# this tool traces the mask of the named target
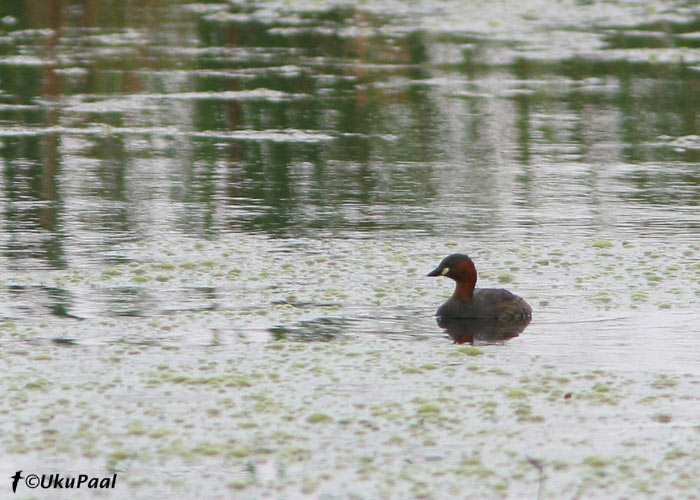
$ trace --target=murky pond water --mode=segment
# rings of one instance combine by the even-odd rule
[[[105,496],[243,498],[531,498],[565,498],[692,498],[697,473],[698,335],[700,295],[700,11],[694,2],[397,2],[387,0],[357,3],[263,1],[208,3],[11,2],[0,6],[0,278],[0,359],[9,405],[1,418],[2,477],[16,473],[119,474],[118,487]],[[425,277],[447,253],[468,252],[478,265],[480,286],[508,287],[533,305],[535,319],[518,337],[478,346],[457,345],[435,324],[434,311],[452,291],[452,282]]]

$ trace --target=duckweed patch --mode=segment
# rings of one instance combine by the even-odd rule
[[[612,461],[603,457],[596,455],[589,455],[583,459],[582,463],[588,466],[595,468],[602,468],[607,466],[612,463]]]
[[[430,403],[426,403],[419,406],[416,412],[421,415],[436,415],[440,413],[440,407],[436,404]]]
[[[463,347],[455,350],[449,355],[454,356],[479,356],[484,354],[483,350],[477,347],[470,346],[468,347]]]
[[[108,367],[112,356],[122,357],[118,375],[97,370],[91,383],[75,383],[83,368],[71,363],[71,352],[57,346],[49,349],[53,363],[68,363],[48,384],[28,357],[18,358],[28,367],[14,393],[40,391],[52,405],[40,408],[30,397],[11,403],[25,409],[35,408],[39,417],[8,431],[4,446],[7,453],[29,456],[37,450],[72,461],[73,453],[118,469],[138,465],[177,467],[178,461],[230,474],[231,466],[238,471],[221,485],[255,495],[268,490],[264,477],[278,477],[277,487],[285,490],[323,492],[334,484],[336,473],[352,479],[376,481],[389,491],[398,484],[416,484],[406,478],[415,477],[421,488],[462,491],[464,478],[474,478],[474,494],[486,498],[506,496],[514,487],[536,491],[538,478],[526,464],[525,449],[537,449],[547,477],[547,485],[575,494],[578,488],[595,488],[602,472],[613,484],[625,488],[645,478],[644,466],[624,457],[634,457],[691,474],[694,469],[693,455],[677,444],[659,450],[638,429],[649,429],[649,416],[679,402],[700,379],[664,375],[636,378],[600,370],[564,371],[555,365],[532,360],[525,375],[512,363],[507,371],[502,369],[504,349],[479,359],[478,366],[452,358],[453,346],[439,342],[406,342],[400,350],[378,351],[385,339],[365,337],[361,344],[349,340],[344,345],[283,342],[280,349],[253,343],[243,344],[237,349],[167,350],[154,346],[133,350],[120,346],[86,350],[88,360],[93,350]],[[59,433],[45,434],[44,426],[71,416],[82,429],[64,440]],[[571,422],[582,424],[574,439],[550,435],[542,442],[545,429],[572,426]],[[328,461],[339,460],[338,469],[309,477],[292,471],[312,471],[317,461]],[[391,466],[409,445],[417,457],[398,468]],[[121,428],[100,419],[106,408],[126,422]],[[654,479],[662,484],[687,484],[677,473]],[[123,394],[137,395],[149,402],[139,410]],[[624,398],[625,405],[599,404],[598,397]],[[576,395],[571,404],[565,403],[562,387]],[[662,402],[639,402],[648,395],[663,396]],[[322,411],[308,411],[316,403]],[[562,448],[569,459],[561,461]],[[438,487],[430,478],[440,477]],[[42,389],[26,389],[28,383]]]
[[[250,387],[254,385],[253,381],[248,377],[241,375],[226,375],[206,377],[196,377],[185,375],[180,375],[167,373],[149,379],[149,383],[167,383],[189,385],[206,385],[232,387]]]
[[[323,413],[315,413],[310,415],[305,419],[309,423],[315,424],[322,423],[328,423],[333,421],[333,419],[329,416]]]
[[[633,304],[640,311],[673,315],[684,300],[695,300],[700,268],[671,265],[663,260],[674,250],[664,247],[658,256],[643,255],[647,244],[599,246],[593,240],[541,249],[533,246],[480,253],[479,265],[492,269],[479,280],[495,287],[505,274],[518,277],[518,291],[532,303],[547,304],[547,311],[537,311],[530,329],[504,345],[477,347],[451,344],[435,326],[432,313],[448,291],[421,276],[434,266],[435,255],[405,253],[392,260],[371,244],[331,241],[311,243],[309,254],[281,246],[276,253],[253,241],[241,246],[270,265],[266,272],[250,263],[236,243],[206,242],[190,254],[162,255],[146,245],[130,251],[135,264],[113,265],[81,273],[80,286],[116,290],[125,298],[123,315],[79,320],[61,317],[2,322],[0,332],[7,344],[0,357],[6,368],[0,386],[8,396],[8,410],[0,416],[4,437],[0,441],[7,456],[38,467],[49,458],[56,463],[129,469],[136,484],[140,467],[152,473],[155,484],[165,484],[172,475],[188,479],[172,487],[175,497],[195,495],[186,489],[194,469],[211,475],[198,480],[221,497],[243,495],[252,498],[267,496],[330,495],[341,484],[358,485],[357,496],[508,498],[516,493],[536,499],[538,476],[526,457],[535,450],[547,477],[545,494],[576,498],[603,491],[610,497],[631,496],[644,489],[687,493],[700,470],[690,447],[698,434],[692,408],[700,379],[696,375],[660,374],[655,367],[633,370],[596,369],[610,352],[589,347],[600,331],[615,339],[604,345],[627,354],[637,336],[618,337],[614,322],[626,320]],[[352,262],[317,261],[313,253],[362,256],[362,263],[382,272],[363,277],[359,287]],[[59,271],[40,278],[67,286],[73,276]],[[51,338],[75,338],[74,347],[43,342],[47,331]],[[564,311],[581,315],[556,326]],[[441,243],[430,250],[440,257],[445,249]],[[557,338],[547,338],[548,330],[557,329]],[[406,276],[406,261],[416,273]],[[559,356],[570,348],[570,359]]]
[[[507,393],[507,397],[511,399],[525,399],[527,398],[527,394],[523,390],[517,389],[513,389],[515,390],[509,390]]]
[[[515,279],[515,275],[510,273],[500,273],[498,276],[498,282],[502,284],[512,283]]]
[[[682,449],[674,449],[665,454],[665,459],[668,460],[675,460],[683,458],[689,456],[689,453]]]
[[[667,389],[675,387],[678,385],[678,381],[664,374],[660,374],[651,384],[651,386],[656,389]]]
[[[533,414],[532,406],[522,403],[518,403],[514,409],[514,413],[516,417],[518,422],[523,423],[528,422],[537,423],[542,422],[545,420],[542,416]]]
[[[673,416],[671,414],[662,412],[659,412],[652,415],[651,418],[654,422],[665,424],[669,423],[673,420]]]

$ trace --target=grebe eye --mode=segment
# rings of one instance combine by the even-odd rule
[[[441,274],[442,275],[444,276],[445,275],[448,273],[449,273],[450,269],[449,267],[446,267],[442,269]]]

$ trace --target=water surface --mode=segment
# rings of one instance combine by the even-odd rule
[[[699,380],[696,342],[700,288],[699,129],[700,12],[693,3],[485,2],[254,2],[188,3],[173,0],[140,6],[97,2],[13,2],[0,6],[0,309],[8,388],[41,387],[41,398],[16,398],[17,417],[4,416],[8,427],[28,438],[7,437],[1,445],[15,459],[4,465],[9,477],[21,461],[37,467],[50,459],[65,469],[69,455],[93,470],[131,469],[130,487],[147,499],[157,494],[132,472],[156,456],[167,461],[188,460],[217,472],[216,488],[200,477],[191,484],[209,484],[213,498],[241,488],[254,496],[271,491],[342,496],[343,484],[367,481],[355,494],[445,497],[467,477],[481,477],[472,493],[485,498],[533,498],[538,478],[526,455],[541,442],[536,430],[566,428],[571,417],[551,380],[573,380],[573,404],[588,415],[578,430],[582,442],[551,437],[559,451],[545,447],[541,459],[556,486],[570,497],[653,494],[674,488],[680,499],[695,472],[692,453],[670,439],[663,425],[691,439],[692,386]],[[455,251],[471,254],[480,272],[480,285],[510,288],[533,304],[534,320],[523,334],[506,342],[481,347],[487,355],[461,350],[436,325],[432,313],[451,292],[451,283],[424,277],[444,256]],[[500,448],[438,425],[419,441],[396,421],[467,413],[461,391],[470,391],[482,418],[495,405],[515,411],[487,433],[507,442]],[[324,440],[340,434],[346,441],[327,456],[303,419],[317,400],[306,393],[317,379],[334,423]],[[114,412],[115,428],[88,423],[124,393],[126,383],[164,412],[143,413],[131,399]],[[236,358],[241,362],[228,403],[215,396],[223,379],[191,384],[192,371],[225,373]],[[46,408],[62,408],[79,426],[73,445],[45,439],[71,427]],[[613,430],[629,421],[654,428],[635,447]],[[503,476],[455,450],[463,442],[503,465]],[[251,430],[257,413],[264,422],[310,441],[267,436]],[[98,372],[106,399],[80,403],[87,381]],[[453,378],[475,378],[474,386],[440,390],[446,406],[428,399],[435,384],[451,387]],[[421,446],[418,472],[404,465],[407,435]],[[631,473],[661,461],[666,475],[650,482]],[[188,408],[187,390],[199,401],[218,401],[211,408]],[[327,477],[304,476],[330,460]],[[217,437],[226,417],[237,436]],[[375,376],[394,375],[373,387],[362,370]],[[379,406],[364,415],[363,394]],[[597,416],[613,422],[595,435]],[[366,432],[371,436],[365,445],[347,448]],[[229,466],[241,476],[226,487]],[[521,391],[538,418],[522,409]],[[177,384],[156,397],[148,389]],[[86,429],[105,440],[91,446]],[[345,390],[358,413],[346,412]],[[450,479],[439,485],[429,479],[437,473]],[[387,471],[387,484],[376,479],[375,470]],[[294,481],[279,470],[297,467]],[[186,494],[186,487],[171,485],[174,496]],[[639,462],[621,460],[631,448]],[[360,427],[347,435],[346,420]],[[613,479],[599,483],[601,469]],[[381,465],[365,459],[379,453]],[[40,422],[27,431],[22,421]],[[632,413],[618,411],[624,400]]]

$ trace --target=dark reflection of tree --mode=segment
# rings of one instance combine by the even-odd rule
[[[636,164],[667,161],[696,161],[700,153],[692,148],[679,153],[651,146],[661,134],[673,137],[697,134],[698,76],[683,65],[643,63],[592,57],[555,61],[519,58],[507,67],[493,66],[486,56],[495,44],[486,39],[451,35],[439,40],[419,31],[395,39],[382,34],[387,19],[348,5],[324,11],[301,13],[302,21],[297,25],[266,23],[245,19],[226,24],[200,22],[200,35],[205,45],[248,49],[246,61],[202,61],[202,66],[252,70],[245,79],[229,79],[227,88],[240,90],[263,88],[311,96],[308,100],[237,102],[217,106],[219,115],[210,110],[201,115],[219,119],[207,122],[206,129],[331,131],[336,139],[313,146],[286,143],[283,147],[234,141],[227,149],[230,168],[224,183],[231,209],[225,226],[284,234],[286,230],[352,228],[368,231],[390,227],[419,228],[424,222],[404,217],[393,226],[392,208],[408,212],[412,206],[429,204],[446,187],[458,190],[467,226],[487,227],[498,222],[502,194],[494,176],[508,158],[497,138],[488,133],[493,121],[485,97],[465,97],[460,145],[446,142],[453,131],[443,125],[444,111],[456,100],[441,101],[423,81],[437,74],[463,75],[478,88],[499,72],[522,83],[524,92],[490,98],[510,107],[517,147],[512,158],[520,169],[514,178],[519,189],[513,202],[522,206],[536,206],[541,145],[564,146],[564,153],[546,152],[548,162],[562,155],[562,170],[572,161],[585,162],[589,169],[583,179],[589,203],[600,204],[602,154],[606,160]],[[698,22],[664,23],[609,32],[607,42],[610,48],[662,48],[700,45],[694,38],[675,35],[697,31]],[[661,170],[623,176],[622,181],[635,185],[639,196],[670,202],[678,197]],[[427,48],[434,43],[464,43],[463,63],[435,71]],[[450,186],[440,187],[430,166],[455,148],[460,148],[458,164],[450,172]],[[565,91],[528,82],[557,81],[563,77],[567,83]],[[348,26],[378,27],[354,36],[345,36],[343,30]],[[599,146],[606,143],[623,145],[606,154]],[[401,78],[410,83],[389,88],[384,83]],[[213,78],[206,88],[221,90],[222,80]],[[675,179],[695,185],[693,173]],[[254,5],[233,7],[241,12],[253,12]],[[280,64],[292,66],[296,71],[278,71]],[[267,59],[255,58],[255,52],[264,49]],[[234,209],[255,206],[254,212]]]
[[[428,170],[414,165],[431,160],[438,151],[434,138],[440,134],[435,103],[431,102],[426,85],[408,85],[399,90],[383,88],[379,83],[397,77],[420,81],[429,75],[420,65],[428,60],[424,39],[419,33],[396,39],[389,39],[382,35],[347,37],[325,29],[275,30],[275,26],[248,18],[225,24],[199,22],[199,33],[202,45],[249,49],[246,78],[224,80],[206,75],[198,79],[198,89],[211,91],[267,89],[289,93],[290,98],[279,100],[245,100],[232,103],[202,100],[197,103],[194,122],[199,130],[318,131],[335,135],[334,140],[313,144],[233,141],[228,148],[229,175],[224,179],[228,205],[226,226],[281,234],[298,231],[341,228],[369,229],[383,226],[375,212],[387,213],[410,205],[423,206],[434,194]],[[300,26],[336,27],[340,29],[354,24],[381,26],[385,21],[351,6],[326,11],[301,14],[308,20]],[[204,171],[206,162],[214,163],[221,153],[201,141],[196,157],[197,170]],[[200,60],[200,66],[237,71],[241,69],[240,62],[229,60],[211,61],[206,53]],[[192,185],[195,195],[189,198],[205,203],[204,194],[212,191],[201,185]],[[262,48],[274,57],[256,60],[254,53]],[[398,216],[392,224],[421,225],[421,220],[398,223]],[[204,182],[208,177],[193,175],[190,180],[199,179]],[[281,72],[280,64],[290,69]],[[393,63],[383,70],[381,64]]]
[[[58,78],[54,68],[3,67],[2,89],[20,105],[64,95],[135,95],[145,90],[168,94],[177,78],[167,70],[176,69],[188,79],[177,90],[203,92],[270,90],[286,93],[283,98],[162,100],[155,105],[175,110],[188,119],[174,124],[186,137],[169,154],[178,159],[180,169],[152,182],[169,184],[170,201],[183,207],[175,218],[178,229],[208,234],[233,228],[280,235],[319,230],[431,229],[432,221],[410,216],[412,209],[428,206],[450,189],[456,194],[455,209],[470,228],[497,225],[505,199],[497,177],[507,168],[516,172],[515,204],[534,206],[541,160],[584,163],[589,167],[585,181],[590,203],[599,201],[600,142],[623,144],[607,160],[633,163],[698,160],[697,149],[678,152],[648,146],[661,135],[673,137],[698,134],[698,73],[682,64],[639,63],[594,56],[551,61],[517,57],[517,45],[458,33],[435,34],[417,29],[401,32],[388,29],[401,13],[389,17],[350,4],[314,11],[279,8],[280,19],[259,19],[260,3],[250,2],[227,6],[227,13],[252,14],[224,22],[190,12],[87,0],[78,4],[58,2],[6,2],[0,6],[0,15],[13,15],[24,28],[55,27],[55,33],[37,42],[37,55],[51,61],[63,52],[75,58],[70,63],[87,70],[83,77],[71,79]],[[129,139],[103,136],[88,149],[92,165],[86,172],[95,182],[74,196],[88,196],[103,209],[87,218],[89,229],[109,228],[122,238],[134,231],[138,201],[131,197],[129,179],[140,174],[129,149]],[[698,19],[680,24],[665,20],[654,24],[606,30],[605,41],[611,49],[700,47],[697,37],[678,36],[698,31]],[[93,126],[174,125],[158,121],[169,112],[95,113],[65,115],[57,105],[50,111],[0,111],[0,119],[39,125]],[[36,226],[54,232],[62,221],[60,134],[40,142],[42,177],[32,195],[45,203],[34,215]],[[186,138],[192,132],[294,131],[330,134],[334,139],[311,144],[262,140]],[[104,55],[96,38],[80,31],[86,27],[100,27],[108,34],[120,34],[125,27],[138,31],[146,42],[128,48],[126,57]],[[670,186],[658,171],[627,175],[623,182],[657,185],[655,200]],[[484,95],[452,96],[434,79],[462,81]],[[501,96],[486,83],[499,80],[521,82],[523,93]],[[462,52],[462,61],[441,64],[432,58],[444,46]],[[496,134],[490,106],[498,107],[503,127],[515,137]],[[516,58],[507,64],[488,59],[498,49]],[[528,83],[567,81],[564,91]],[[539,146],[564,146],[576,154],[540,151]],[[173,43],[172,32],[190,35],[181,46]],[[613,81],[614,90],[596,88],[596,81]],[[61,238],[54,238],[51,252],[60,254]],[[677,182],[694,182],[693,175],[681,174]],[[15,163],[10,176],[29,170]],[[515,143],[515,151],[503,151],[503,142]],[[571,120],[561,127],[559,113]],[[437,171],[449,163],[445,178]],[[115,240],[104,237],[104,248]]]
[[[679,152],[669,147],[658,147],[661,136],[676,137],[693,136],[699,134],[696,102],[700,102],[700,77],[681,62],[677,64],[608,60],[593,58],[577,58],[558,62],[542,62],[518,60],[513,67],[518,80],[554,81],[562,76],[569,82],[563,95],[539,91],[513,97],[518,106],[520,163],[538,161],[533,155],[537,143],[575,146],[579,160],[590,168],[586,180],[588,200],[594,204],[600,201],[600,191],[607,188],[599,184],[598,171],[606,166],[600,157],[602,143],[616,146],[605,158],[606,162],[621,162],[640,165],[639,172],[627,172],[618,179],[634,188],[631,193],[620,193],[624,198],[633,197],[655,204],[673,204],[683,200],[694,203],[695,195],[685,195],[697,191],[698,182],[691,164],[700,157],[700,151],[692,148]],[[656,36],[646,39],[635,32],[628,35],[622,30],[609,40],[616,47],[657,47],[659,42]],[[575,117],[570,126],[558,127],[557,114],[564,105],[564,112]],[[533,124],[536,115],[550,118],[551,123],[544,122],[538,130]],[[665,30],[671,33],[679,30],[677,26],[665,26]],[[520,181],[538,176],[536,169]],[[658,168],[644,168],[646,164],[659,164]],[[549,153],[548,160],[557,159],[555,153]],[[673,164],[672,171],[660,165]],[[679,162],[689,163],[688,167],[680,167]],[[681,184],[690,188],[678,190]]]
[[[66,265],[60,240],[63,236],[60,227],[58,210],[62,202],[56,190],[54,164],[43,165],[42,152],[53,147],[52,137],[44,138],[29,136],[4,139],[4,147],[0,148],[0,155],[4,164],[3,173],[4,196],[7,201],[3,210],[2,229],[6,235],[7,241],[3,249],[3,254],[17,261],[16,266],[23,266],[30,259],[45,263],[56,268],[62,268]]]

